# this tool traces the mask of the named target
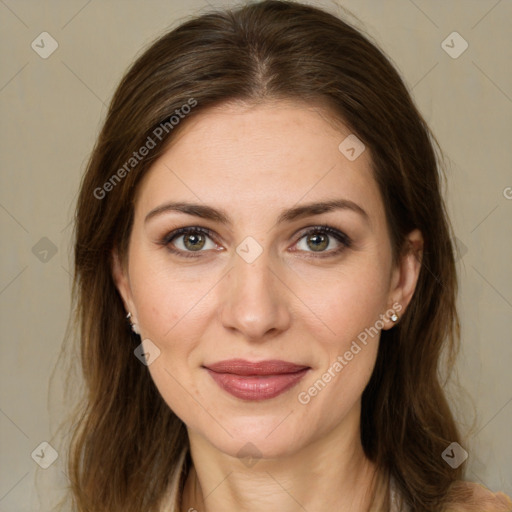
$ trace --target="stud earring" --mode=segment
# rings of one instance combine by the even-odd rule
[[[398,316],[394,311],[393,313],[390,317],[391,321],[395,322],[395,323],[397,322],[399,317]]]
[[[131,327],[132,330],[135,334],[140,335],[140,331],[137,324],[131,321],[132,314],[130,313],[132,312],[128,312],[128,313],[126,316],[126,317],[130,323]]]

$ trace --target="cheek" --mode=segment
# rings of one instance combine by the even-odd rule
[[[308,380],[303,383],[298,391],[298,402],[311,413],[311,418],[315,417],[326,425],[333,425],[340,421],[357,402],[370,378],[376,361],[381,330],[383,326],[380,315],[385,313],[388,288],[385,273],[379,264],[347,267],[335,274],[331,273],[324,280],[316,276],[315,287],[309,286],[307,280],[303,281],[303,286],[300,292],[314,312],[318,312],[318,317],[307,315],[311,320],[307,329],[310,333],[321,332],[325,334],[314,336],[319,364]]]
[[[151,340],[160,349],[160,354],[148,367],[151,377],[165,402],[178,417],[187,419],[187,424],[194,425],[197,418],[202,418],[205,411],[197,405],[203,402],[196,387],[197,368],[193,368],[193,353],[200,345],[205,326],[209,324],[206,315],[206,309],[209,305],[207,291],[212,286],[202,282],[191,282],[180,280],[175,274],[160,271],[152,272],[145,271],[139,274],[134,273],[133,288],[142,338]]]
[[[310,319],[309,331],[323,333],[316,338],[324,347],[329,354],[331,358],[344,353],[351,341],[355,339],[362,333],[363,338],[366,330],[372,328],[386,310],[389,285],[386,276],[385,268],[377,262],[365,262],[361,257],[361,261],[324,273],[304,274],[296,286],[297,294],[308,308],[314,315],[310,313],[303,317]]]
[[[190,329],[190,319],[199,317],[203,314],[208,301],[208,292],[212,285],[211,278],[202,278],[190,272],[170,272],[168,266],[159,264],[154,261],[134,258],[134,263],[131,275],[132,279],[132,289],[134,300],[137,306],[137,316],[143,335],[151,339],[155,339],[161,344],[166,345],[180,333],[180,340],[185,323]]]
[[[365,346],[357,341],[348,344],[346,351],[336,356],[327,367],[315,375],[299,389],[296,398],[298,415],[303,417],[317,437],[321,437],[350,418],[354,424],[358,424],[360,413],[359,407],[362,394],[371,376],[374,367],[377,354],[379,336],[376,336],[371,344]]]
[[[375,365],[379,344],[381,326],[378,322],[382,303],[378,292],[371,301],[365,296],[359,296],[348,288],[328,294],[325,299],[330,305],[323,309],[323,320],[335,334],[330,334],[315,339],[319,365],[306,381],[302,383],[296,394],[297,406],[305,416],[319,436],[337,426],[354,411],[371,376]]]
[[[149,339],[159,348],[160,354],[148,367],[155,384],[170,407],[178,414],[187,410],[194,401],[190,396],[198,396],[192,371],[194,366],[193,355],[204,337],[204,331],[211,321],[212,303],[213,295],[210,291],[215,282],[215,276],[198,277],[197,273],[169,271],[169,265],[157,258],[146,257],[143,251],[138,252],[134,251],[130,273],[131,285],[142,339]]]

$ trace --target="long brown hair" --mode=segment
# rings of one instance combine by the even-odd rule
[[[383,473],[392,478],[405,502],[414,511],[439,511],[447,503],[450,489],[463,475],[463,465],[454,470],[440,456],[447,446],[460,438],[438,376],[441,355],[445,353],[450,367],[458,347],[459,325],[456,308],[457,282],[451,231],[442,197],[442,180],[433,137],[396,70],[382,52],[359,31],[337,17],[319,9],[293,2],[268,0],[231,10],[220,10],[191,19],[158,39],[131,66],[115,93],[82,182],[76,213],[74,299],[85,393],[74,419],[68,469],[74,506],[78,512],[132,512],[156,511],[177,468],[177,456],[188,442],[185,425],[164,402],[146,369],[132,353],[141,340],[131,333],[123,305],[112,278],[111,255],[115,247],[123,259],[130,235],[137,185],[150,166],[163,152],[167,143],[192,118],[208,107],[234,101],[250,103],[288,98],[326,107],[328,113],[348,126],[371,152],[374,175],[384,202],[395,262],[407,249],[404,243],[407,233],[418,227],[425,241],[421,271],[412,301],[396,328],[382,332],[376,367],[362,397],[361,436],[364,451]],[[131,163],[132,154],[140,150],[163,122],[168,129],[144,158]],[[177,123],[169,123],[172,115],[195,102]]]

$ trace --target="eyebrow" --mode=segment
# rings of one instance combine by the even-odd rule
[[[334,200],[310,203],[285,210],[280,214],[277,220],[277,224],[281,224],[285,222],[291,222],[295,220],[336,210],[349,210],[361,215],[368,224],[370,220],[366,211],[357,204],[352,201],[343,199]],[[218,222],[229,226],[233,223],[225,211],[208,206],[194,203],[182,202],[169,202],[157,207],[149,212],[146,216],[144,221],[145,223],[157,216],[170,212],[178,212]]]

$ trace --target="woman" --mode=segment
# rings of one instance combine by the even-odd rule
[[[199,16],[161,37],[132,66],[117,89],[83,181],[77,208],[75,256],[77,315],[80,323],[81,355],[87,393],[72,442],[69,466],[73,502],[79,512],[322,510],[342,511],[408,511],[511,510],[511,500],[463,480],[464,456],[458,431],[437,375],[441,350],[455,355],[459,331],[455,304],[457,285],[450,228],[443,202],[432,136],[400,78],[383,54],[352,26],[319,9],[291,2],[264,1],[233,10]]]

